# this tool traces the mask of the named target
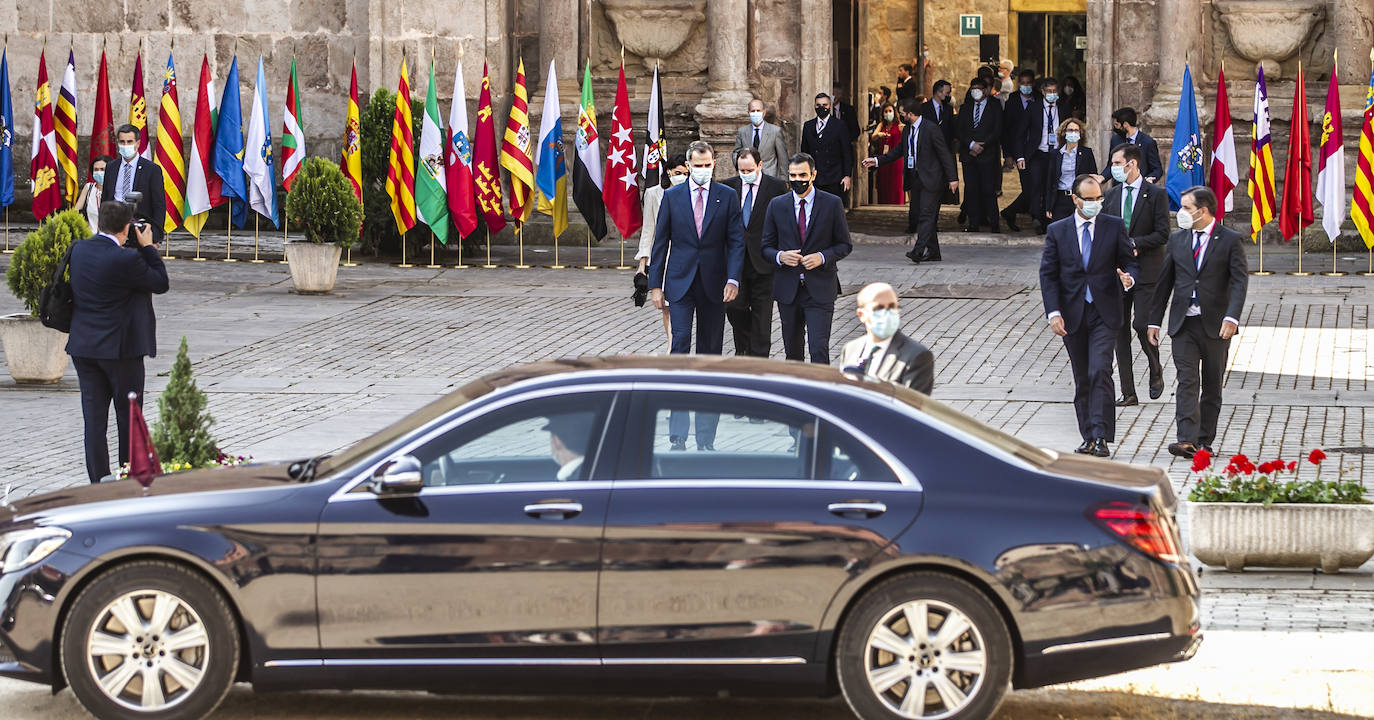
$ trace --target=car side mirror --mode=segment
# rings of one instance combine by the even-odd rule
[[[418,494],[424,487],[422,464],[414,457],[407,454],[384,463],[375,470],[371,478],[370,488],[373,493],[380,496],[388,496]]]

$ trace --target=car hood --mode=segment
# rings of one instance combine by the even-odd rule
[[[1056,453],[1058,457],[1045,468],[1049,472],[1064,476],[1143,491],[1153,491],[1167,510],[1176,512],[1178,500],[1167,473],[1159,467],[1128,464],[1079,455]]]
[[[181,472],[157,477],[147,490],[132,479],[78,486],[17,500],[0,509],[0,522],[23,522],[79,509],[84,513],[98,510],[98,506],[109,504],[110,512],[129,512],[117,506],[128,500],[166,498],[182,495],[284,486],[294,482],[288,473],[291,463],[246,465]]]

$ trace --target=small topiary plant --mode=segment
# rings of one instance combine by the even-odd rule
[[[158,400],[159,418],[153,437],[154,446],[164,465],[183,465],[192,468],[205,467],[219,463],[221,454],[210,432],[214,420],[206,410],[207,396],[198,388],[192,375],[192,367],[189,359],[187,341],[184,335],[166,386]]]
[[[50,281],[62,257],[73,242],[88,237],[92,234],[84,215],[78,210],[72,209],[48,217],[17,246],[6,273],[6,279],[11,292],[21,301],[33,316],[37,316],[40,292]]]
[[[349,183],[336,163],[320,157],[312,157],[305,160],[286,198],[287,211],[294,224],[303,230],[307,241],[319,244],[333,243],[345,248],[352,248],[358,241],[364,212]]]

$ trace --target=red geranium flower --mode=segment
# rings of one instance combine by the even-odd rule
[[[1326,458],[1326,454],[1319,448],[1314,448],[1308,456],[1308,461],[1315,465],[1319,464]]]
[[[1192,472],[1199,472],[1211,466],[1212,457],[1211,453],[1204,449],[1200,449],[1195,454],[1193,458],[1192,468]]]
[[[1297,461],[1290,461],[1287,465],[1287,469],[1290,471],[1296,471],[1297,465]]]
[[[1280,461],[1268,461],[1260,464],[1257,469],[1260,474],[1268,475],[1282,469],[1285,465]]]
[[[1250,474],[1254,472],[1256,468],[1250,460],[1243,454],[1237,454],[1231,458],[1230,464],[1235,467],[1239,473],[1246,474]]]

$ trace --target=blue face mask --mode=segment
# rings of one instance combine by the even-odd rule
[[[1032,93],[1033,89],[1031,85],[1019,85],[1019,91],[1021,94],[1029,96]]]
[[[900,312],[896,309],[883,308],[871,311],[868,326],[870,333],[881,341],[892,337],[897,331],[900,325]]]
[[[1056,102],[1059,98],[1058,93],[1049,93],[1044,96],[1045,101],[1052,104]]]
[[[1114,166],[1111,167],[1111,173],[1114,180],[1119,183],[1123,183],[1126,182],[1127,176],[1127,172],[1125,166]]]
[[[1097,216],[1101,211],[1103,203],[1099,200],[1084,201],[1081,209],[1081,213],[1084,218],[1091,219]]]
[[[132,160],[138,153],[138,149],[136,145],[120,145],[118,148],[119,155],[126,160]]]
[[[752,184],[756,182],[759,174],[756,172],[745,173],[741,172],[739,176],[743,184]]]
[[[96,171],[92,173],[91,178],[95,184],[99,185],[103,184],[104,176],[105,175],[104,171]]]

